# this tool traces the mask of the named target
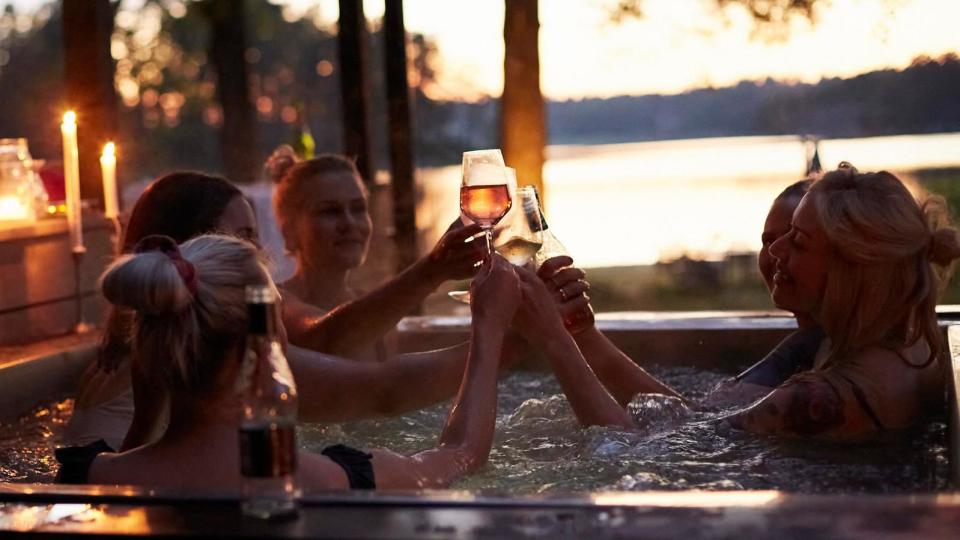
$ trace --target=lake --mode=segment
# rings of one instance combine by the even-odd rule
[[[784,187],[801,178],[805,168],[807,147],[797,136],[716,138],[601,145],[566,145],[549,147],[544,171],[546,212],[550,227],[584,268],[651,264],[686,254],[694,258],[719,259],[729,252],[758,251],[763,222],[771,201]],[[960,133],[820,140],[820,160],[829,170],[845,159],[864,171],[885,169],[897,172],[923,168],[960,166]],[[458,214],[460,166],[421,169],[417,178],[425,196],[417,212],[418,225],[427,232],[424,246],[429,246]]]

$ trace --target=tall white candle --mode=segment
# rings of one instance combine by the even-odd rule
[[[104,205],[104,210],[105,216],[109,219],[116,219],[119,215],[118,191],[116,177],[116,166],[117,160],[115,150],[115,144],[109,141],[104,147],[100,159],[103,183]]]
[[[68,227],[71,249],[76,252],[84,250],[82,230],[82,213],[80,193],[76,114],[71,110],[64,114],[61,129],[63,141],[63,158]]]

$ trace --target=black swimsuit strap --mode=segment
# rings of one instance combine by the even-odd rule
[[[61,465],[56,476],[56,482],[63,484],[84,484],[88,482],[89,470],[96,457],[101,453],[111,453],[115,451],[102,439],[101,439],[93,443],[83,446],[64,447],[55,450],[55,457]]]
[[[375,489],[376,485],[373,467],[371,462],[373,455],[344,445],[339,444],[323,449],[321,454],[327,457],[344,469],[351,489]]]
[[[836,373],[848,383],[853,393],[855,398],[861,407],[872,421],[877,429],[884,432],[886,429],[876,413],[868,401],[863,391],[855,382],[845,375],[841,373]]]

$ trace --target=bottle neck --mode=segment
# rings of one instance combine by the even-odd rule
[[[276,337],[276,303],[248,303],[248,335],[251,337],[260,337],[272,340]]]

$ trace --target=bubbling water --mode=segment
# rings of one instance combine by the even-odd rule
[[[452,488],[511,494],[582,491],[699,489],[708,490],[777,489],[794,492],[917,492],[947,489],[946,423],[936,420],[914,433],[886,442],[846,445],[758,436],[725,429],[717,420],[730,410],[697,410],[670,396],[638,395],[627,407],[637,427],[631,431],[602,427],[581,428],[552,374],[515,372],[499,383],[497,431],[488,465],[477,474],[459,481]],[[25,482],[52,482],[57,466],[52,450],[60,444],[63,428],[72,411],[73,401],[68,399],[42,405],[20,419],[0,425],[0,481]],[[331,444],[343,443],[362,448],[384,447],[407,454],[433,447],[445,421],[449,404],[443,404],[398,417],[331,425],[305,424],[298,426],[300,445],[316,453]],[[726,374],[685,367],[652,368],[652,372],[697,404]]]
[[[945,424],[934,421],[917,436],[866,445],[840,445],[758,436],[725,429],[719,419],[731,410],[694,410],[675,397],[652,394],[638,395],[627,407],[637,429],[629,431],[605,427],[581,428],[552,374],[514,373],[500,383],[496,434],[488,465],[478,473],[457,482],[453,488],[485,492],[531,493],[614,490],[669,490],[690,489],[715,490],[772,489],[807,493],[932,491],[946,488]],[[408,454],[434,446],[450,405],[444,404],[401,417],[328,426],[310,425],[301,426],[301,441],[309,450],[318,451],[328,444],[343,443],[361,447],[386,447]],[[694,403],[703,398],[726,374],[673,366],[653,371]]]

